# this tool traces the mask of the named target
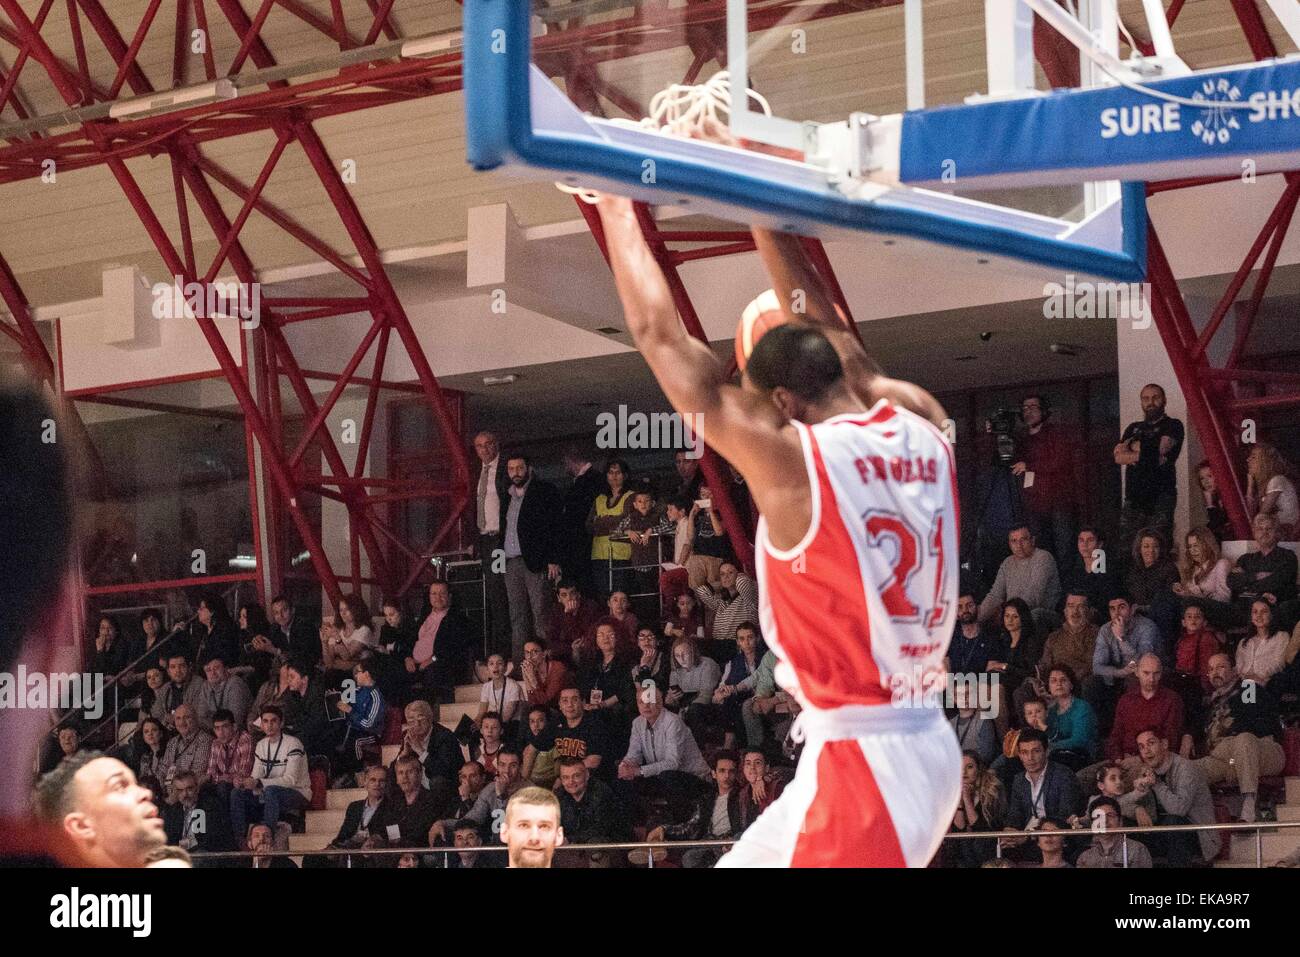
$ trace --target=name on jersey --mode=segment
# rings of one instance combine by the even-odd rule
[[[896,456],[888,459],[882,456],[873,456],[855,458],[855,465],[864,484],[869,484],[873,481],[892,481],[898,483],[922,482],[932,484],[937,482],[938,471],[937,460],[933,458],[904,458]]]

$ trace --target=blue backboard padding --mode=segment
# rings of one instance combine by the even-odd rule
[[[1144,189],[1141,183],[1126,184],[1123,190],[1123,245],[1119,251],[1023,232],[1000,225],[891,204],[887,198],[869,201],[851,199],[830,188],[814,189],[664,152],[654,156],[656,177],[651,202],[672,203],[679,197],[695,197],[753,212],[760,220],[810,232],[818,225],[901,235],[1012,257],[1060,269],[1127,281],[1141,280],[1146,274],[1146,231]],[[514,163],[586,176],[635,188],[644,198],[643,163],[651,154],[595,139],[533,129],[529,92],[530,36],[528,0],[467,0],[464,16],[464,84],[468,161],[479,170]]]

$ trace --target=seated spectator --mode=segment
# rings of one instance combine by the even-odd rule
[[[998,646],[997,632],[991,630],[978,621],[978,606],[972,591],[968,589],[959,594],[957,609],[957,619],[948,649],[948,672],[956,674],[978,674],[986,671],[989,660]]]
[[[384,837],[389,847],[428,847],[432,825],[453,805],[453,788],[444,778],[433,778],[435,790],[422,786],[422,763],[415,754],[408,751],[398,755],[394,762],[396,788],[390,791],[374,816],[371,830]]]
[[[1072,819],[1070,823],[1075,827],[1090,827],[1095,825],[1091,816],[1093,809],[1100,800],[1108,798],[1115,801],[1118,809],[1118,801],[1132,788],[1126,780],[1126,767],[1118,762],[1103,762],[1094,766],[1095,772],[1093,779],[1094,793],[1089,795],[1085,815]],[[1153,826],[1154,822],[1147,809],[1139,803],[1132,808],[1132,818],[1121,818],[1126,824],[1143,827]],[[1140,759],[1131,763],[1130,767],[1136,772],[1141,766]]]
[[[630,654],[635,648],[635,638],[639,625],[637,618],[630,610],[630,600],[626,592],[616,591],[609,596],[607,604],[607,614],[600,619],[600,622],[615,624],[619,653]]]
[[[482,765],[477,761],[471,761],[463,765],[458,773],[457,793],[448,817],[459,822],[467,815],[477,801],[479,795],[488,782],[489,776]],[[431,837],[431,847],[435,841],[437,837]]]
[[[1171,647],[1177,635],[1180,604],[1172,586],[1179,582],[1178,566],[1167,554],[1167,548],[1161,532],[1153,528],[1142,529],[1135,537],[1132,552],[1132,562],[1126,579],[1127,587],[1136,610],[1150,618],[1159,630],[1167,648]]]
[[[742,761],[741,804],[746,827],[782,795],[788,776],[771,766],[764,751],[757,747],[748,747],[740,752]]]
[[[150,716],[143,719],[140,726],[139,739],[141,743],[135,769],[138,778],[152,777],[161,781],[164,774],[164,758],[168,737],[167,730],[157,718]]]
[[[405,613],[397,599],[385,598],[382,607],[383,623],[379,629],[375,647],[369,661],[376,685],[386,700],[397,702],[404,700],[409,676],[405,669],[406,650],[414,645],[416,638],[412,621]]]
[[[42,773],[49,771],[61,761],[77,752],[81,747],[81,737],[79,729],[74,725],[68,725],[59,729],[57,733],[57,750],[49,766],[42,769]]]
[[[1039,835],[1035,839],[1042,860],[1036,866],[1042,868],[1069,868],[1073,866],[1065,859],[1065,837],[1060,833],[1069,829],[1061,820],[1049,818],[1042,822],[1038,829]]]
[[[765,653],[755,674],[754,694],[742,703],[741,716],[744,727],[747,745],[751,748],[759,748],[771,737],[781,740],[785,734],[782,726],[793,722],[798,706],[789,694],[777,687],[775,679],[776,655],[769,649]]]
[[[222,708],[212,716],[214,738],[210,750],[205,776],[207,783],[213,786],[224,807],[229,807],[230,793],[252,774],[254,757],[252,737],[241,725],[236,723],[234,715],[227,709]]]
[[[1047,637],[1037,670],[1039,675],[1047,675],[1052,667],[1063,665],[1068,666],[1080,682],[1085,682],[1092,676],[1092,666],[1098,628],[1091,621],[1091,609],[1088,596],[1080,590],[1072,589],[1067,594],[1064,605],[1062,626]]]
[[[997,735],[994,720],[983,713],[971,699],[974,691],[969,682],[957,680],[953,687],[956,712],[951,721],[959,745],[963,751],[975,753],[979,758],[981,764],[986,767],[994,761],[998,753]]]
[[[552,609],[548,629],[547,645],[553,654],[576,661],[594,655],[594,630],[596,624],[602,616],[600,608],[595,601],[583,596],[577,583],[567,579],[560,582],[557,590],[559,607]]]
[[[1033,534],[1025,524],[1011,529],[1008,537],[1011,553],[1001,564],[992,588],[980,604],[979,617],[981,621],[995,620],[1000,616],[1006,603],[1013,599],[1021,599],[1044,625],[1055,623],[1055,610],[1060,596],[1060,584],[1055,560],[1049,552],[1036,548]]]
[[[270,856],[276,849],[274,845],[274,828],[264,823],[255,823],[248,828],[246,836],[247,849],[255,853],[248,864],[254,869],[298,869],[298,865],[289,857],[280,856],[274,857]]]
[[[546,788],[555,785],[558,774],[557,756],[555,752],[556,725],[550,709],[541,705],[532,705],[528,711],[526,724],[520,739],[523,757],[522,776],[531,784]],[[580,693],[575,687],[573,690],[577,713],[583,714]]]
[[[132,649],[128,640],[121,637],[117,624],[111,617],[104,615],[99,618],[95,641],[95,650],[87,666],[88,673],[102,675],[105,685],[120,672],[127,668],[133,658]]]
[[[132,673],[125,675],[122,680],[126,687],[135,688],[150,669],[156,669],[165,674],[168,649],[163,631],[162,619],[155,609],[146,609],[140,616],[142,639],[137,641],[131,649],[132,657],[137,659]],[[153,654],[146,655],[151,650]]]
[[[1150,853],[1143,844],[1132,835],[1117,835],[1109,832],[1124,825],[1119,802],[1115,797],[1103,796],[1094,801],[1090,810],[1093,835],[1092,844],[1077,858],[1076,867],[1085,869],[1114,868],[1148,869],[1153,866]]]
[[[169,731],[175,729],[174,711],[183,704],[188,705],[193,709],[197,707],[204,683],[198,676],[191,673],[190,660],[186,654],[178,651],[168,656],[167,667],[168,683],[158,690],[152,715],[162,721]]]
[[[669,825],[661,825],[647,833],[646,840],[650,843],[657,843],[667,840],[716,840],[740,837],[747,825],[738,773],[739,755],[733,750],[722,749],[715,753],[712,760],[712,777],[716,789],[700,795],[689,818],[685,822]],[[682,855],[682,866],[686,868],[712,867],[726,850],[720,847],[698,847],[685,850]]]
[[[527,701],[532,705],[556,706],[560,690],[575,683],[572,673],[561,658],[547,652],[540,641],[530,640],[524,644],[524,659],[522,667],[522,680]]]
[[[677,596],[674,602],[675,612],[664,624],[665,634],[673,639],[684,638],[703,639],[703,612],[698,600],[693,592],[687,591]]]
[[[1247,461],[1247,507],[1252,517],[1261,514],[1270,515],[1276,520],[1281,538],[1287,541],[1294,541],[1300,528],[1300,501],[1293,478],[1294,472],[1273,445],[1260,442],[1252,448]]]
[[[1251,603],[1250,613],[1251,627],[1250,637],[1239,644],[1236,651],[1236,670],[1243,679],[1265,684],[1276,674],[1282,670],[1285,664],[1284,656],[1290,640],[1288,633],[1274,626],[1275,607],[1266,600],[1259,598]]]
[[[1076,680],[1072,671],[1066,664],[1052,666],[1048,673],[1048,692],[1050,696],[1047,712],[1050,757],[1076,771],[1093,761],[1098,750],[1099,732],[1095,712],[1085,700],[1075,696]]]
[[[637,588],[638,591],[654,589],[659,563],[673,560],[670,540],[665,541],[661,550],[661,537],[671,536],[675,531],[675,524],[656,511],[653,491],[641,488],[633,493],[631,507],[615,529],[614,538],[626,538],[631,544],[630,563],[633,569],[650,569],[650,574],[637,576],[638,581],[649,585],[649,588]]]
[[[464,761],[459,742],[454,734],[436,721],[433,708],[427,701],[417,700],[409,703],[404,710],[406,730],[399,755],[412,754],[422,767],[421,786],[438,792],[455,790],[453,784]]]
[[[1220,557],[1219,544],[1211,531],[1203,525],[1188,532],[1183,556],[1179,564],[1180,579],[1172,587],[1173,592],[1185,601],[1196,599],[1201,601],[1207,617],[1216,628],[1226,628],[1231,622],[1231,590],[1227,581],[1232,564],[1228,559]]]
[[[561,825],[564,831],[566,844],[573,845],[615,843],[631,840],[631,833],[612,789],[607,783],[594,777],[582,759],[575,757],[559,758],[559,787],[557,791],[561,810]],[[579,861],[587,866],[596,867],[608,866],[613,856],[609,851],[564,854],[564,863],[572,866]]]
[[[168,844],[178,846],[191,853],[236,851],[237,847],[226,808],[214,792],[201,790],[198,776],[187,770],[176,774],[173,785],[176,801],[163,807],[162,812]]]
[[[260,688],[248,713],[247,728],[251,734],[258,735],[263,733],[260,727],[260,716],[265,705],[274,704],[286,715],[295,718],[300,708],[300,700],[293,689],[295,682],[290,670],[288,663],[283,663],[277,670]]]
[[[753,695],[759,664],[767,650],[758,634],[757,625],[747,620],[736,627],[737,653],[727,665],[713,694],[709,706],[692,709],[693,721],[699,721],[723,732],[725,736],[724,748],[734,747],[736,739],[743,729],[741,712],[743,703]]]
[[[194,704],[195,715],[201,727],[210,731],[215,713],[220,710],[229,710],[241,728],[246,722],[251,702],[251,695],[243,679],[230,673],[224,660],[218,656],[213,656],[204,666],[206,679]]]
[[[679,716],[664,708],[663,700],[657,694],[641,694],[636,696],[639,714],[632,725],[628,751],[616,770],[618,779],[638,799],[636,809],[638,816],[642,816],[641,801],[654,798],[665,798],[675,806],[675,818],[700,790],[702,783],[708,781],[712,772],[687,726]]]
[[[381,610],[385,622],[380,628],[377,644],[377,650],[385,654],[395,654],[399,649],[414,645],[416,639],[412,622],[403,609],[397,599],[391,597],[384,599]]]
[[[758,589],[754,579],[740,572],[735,565],[725,561],[718,567],[718,579],[716,588],[707,584],[696,587],[694,592],[702,605],[713,613],[712,637],[715,642],[731,642],[735,640],[737,626],[744,622],[758,621]]]
[[[376,686],[371,664],[369,660],[354,665],[351,686],[345,687],[335,706],[344,719],[343,737],[331,756],[332,770],[344,787],[352,787],[355,783],[355,774],[376,757],[380,750],[380,742],[387,709],[383,695]]]
[[[619,736],[626,734],[631,719],[632,701],[636,693],[631,674],[632,660],[618,650],[617,629],[612,623],[601,623],[596,630],[596,641],[599,658],[580,672],[579,685],[582,689],[585,709],[603,717],[612,734]]]
[[[1228,580],[1234,596],[1234,604],[1240,622],[1249,620],[1250,605],[1257,598],[1263,598],[1278,609],[1278,619],[1284,628],[1293,622],[1297,591],[1297,558],[1295,553],[1279,545],[1279,530],[1277,521],[1272,515],[1266,513],[1256,515],[1251,525],[1257,549],[1241,556],[1231,571]]]
[[[707,486],[701,485],[687,515],[692,527],[692,545],[687,564],[689,587],[693,590],[721,579],[721,565],[731,557],[731,548],[724,526],[720,509],[716,506],[712,492]]]
[[[470,820],[460,820],[453,826],[452,845],[459,850],[457,854],[443,855],[446,860],[446,867],[452,869],[489,869],[504,866],[500,854],[472,852],[465,849],[484,846],[476,823]]]
[[[1163,669],[1159,659],[1154,654],[1145,654],[1137,662],[1138,687],[1121,696],[1115,710],[1115,719],[1104,750],[1108,760],[1116,760],[1140,753],[1138,738],[1143,730],[1155,728],[1166,741],[1183,742],[1185,726],[1182,702],[1179,695],[1161,684]],[[1190,748],[1190,737],[1186,746]]]
[[[306,661],[289,660],[288,667],[291,689],[297,696],[296,707],[285,712],[284,730],[301,741],[309,757],[325,757],[334,760],[336,749],[344,732],[334,718],[329,702],[333,689],[327,686],[327,679],[317,673]]]
[[[612,761],[620,756],[610,752],[615,739],[610,736],[609,726],[599,714],[585,705],[580,690],[572,687],[561,691],[558,702],[562,720],[553,730],[551,740],[556,762],[564,758],[577,758],[582,760],[590,770],[601,772],[601,777],[608,777],[612,771]],[[525,765],[532,766],[534,762],[531,756],[526,756]],[[605,764],[607,756],[611,763]]]
[[[1002,738],[1002,753],[989,767],[1008,784],[1024,770],[1018,755],[1020,737],[1023,731],[1032,730],[1040,732],[1046,736],[1048,731],[1047,716],[1048,718],[1047,703],[1043,698],[1030,697],[1025,699],[1019,713],[1020,727],[1009,730]]]
[[[669,681],[669,690],[664,700],[665,706],[673,711],[681,713],[695,706],[710,701],[721,680],[721,668],[712,658],[702,657],[694,640],[678,638],[672,648],[674,662]]]
[[[950,829],[951,833],[993,832],[1003,829],[1007,807],[1006,796],[1002,783],[975,751],[965,749],[962,754],[961,797]],[[978,867],[997,852],[992,841],[963,840],[947,842],[943,845],[942,859],[947,867]]]
[[[1002,614],[1002,630],[987,669],[1001,675],[1000,688],[1002,694],[1010,696],[1018,712],[1027,698],[1038,696],[1036,667],[1042,656],[1043,639],[1026,602],[1017,597],[1006,602]]]
[[[372,616],[367,605],[359,595],[350,595],[341,599],[338,605],[336,624],[342,644],[342,656],[337,656],[333,667],[327,659],[325,665],[327,672],[332,667],[338,670],[350,672],[355,664],[375,651],[378,645],[378,638],[374,633]]]
[[[276,705],[266,705],[260,717],[264,737],[255,745],[253,771],[230,795],[230,817],[235,834],[247,833],[248,818],[260,816],[263,823],[273,830],[286,811],[301,812],[309,805],[312,793],[307,755],[301,741],[282,732],[283,712]]]
[[[1110,597],[1116,591],[1115,576],[1108,568],[1104,539],[1099,529],[1093,526],[1084,526],[1076,537],[1076,552],[1067,568],[1062,571],[1062,589],[1067,596],[1072,593],[1086,595],[1090,610],[1100,610],[1105,608]]]
[[[1084,688],[1084,695],[1098,712],[1102,725],[1108,723],[1117,699],[1125,689],[1125,681],[1137,673],[1137,662],[1143,655],[1153,654],[1160,658],[1161,640],[1157,627],[1144,617],[1134,614],[1130,598],[1125,592],[1111,598],[1108,604],[1109,620],[1098,629],[1092,664],[1092,677]]]
[[[639,689],[646,688],[646,682],[652,682],[661,694],[666,694],[668,689],[672,663],[671,654],[665,651],[653,628],[646,626],[639,629],[637,635],[637,645],[640,655],[634,661],[631,674],[634,686]]]
[[[215,656],[227,662],[236,662],[239,656],[239,641],[238,630],[223,600],[216,593],[207,593],[200,598],[195,619],[190,626],[190,646],[192,650],[190,658],[201,669]]]
[[[197,774],[202,785],[208,768],[212,736],[199,727],[192,706],[182,704],[173,712],[177,732],[169,740],[163,755],[160,781],[170,790],[176,774],[187,771]]]
[[[1121,798],[1120,803],[1126,814],[1132,814],[1133,806],[1150,798],[1154,801],[1154,815],[1156,825],[1197,824],[1212,824],[1216,821],[1212,797],[1203,772],[1197,763],[1171,751],[1168,738],[1157,727],[1147,727],[1137,737],[1139,755],[1144,766],[1135,779],[1133,790]],[[1194,862],[1198,845],[1204,861],[1213,861],[1220,849],[1219,831],[1204,830],[1197,832],[1153,833],[1146,840],[1155,855],[1164,857],[1172,867],[1186,867]]]
[[[239,656],[237,661],[230,666],[231,673],[239,676],[251,688],[257,688],[268,679],[274,666],[278,650],[272,639],[273,630],[265,611],[260,604],[254,602],[240,606],[237,617],[239,645]],[[243,726],[244,718],[239,723]]]
[[[1282,774],[1287,758],[1279,740],[1282,732],[1275,699],[1266,687],[1250,685],[1250,679],[1237,673],[1226,654],[1218,653],[1212,657],[1210,667],[1211,692],[1206,710],[1207,716],[1204,731],[1204,756],[1196,763],[1209,785],[1225,782],[1237,785],[1243,799],[1240,819],[1244,822],[1255,821],[1259,777]]]
[[[152,717],[162,723],[163,711],[163,702],[161,696],[168,681],[165,667],[154,666],[147,669],[144,676],[145,686],[140,692],[138,717],[141,721],[148,717]]]
[[[1017,743],[1017,753],[1023,768],[1023,773],[1016,775],[1013,781],[1006,823],[1011,829],[1022,830],[1036,828],[1044,820],[1051,818],[1063,820],[1080,813],[1084,805],[1084,799],[1075,774],[1063,765],[1049,760],[1047,735],[1034,727],[1021,730]],[[1024,837],[1006,840],[1011,845],[1023,843]]]
[[[318,631],[306,616],[298,613],[284,595],[276,595],[270,603],[270,615],[273,625],[270,639],[284,657],[299,658],[307,661],[314,665],[320,662],[321,648]]]
[[[1206,514],[1206,526],[1217,540],[1222,541],[1231,537],[1231,529],[1226,510],[1223,506],[1212,467],[1208,460],[1202,460],[1196,467],[1197,484],[1201,502]]]
[[[509,725],[522,717],[521,711],[526,702],[526,698],[523,685],[506,674],[506,660],[500,653],[489,656],[487,663],[489,679],[483,683],[480,694],[478,711],[474,721],[478,725],[489,711],[496,713],[504,724]]]
[[[469,673],[471,640],[469,624],[464,615],[453,603],[449,584],[443,580],[429,583],[426,595],[426,606],[415,630],[406,634],[408,643],[395,648],[394,654],[402,658],[407,678],[405,698],[422,697],[435,703],[448,703],[454,700],[454,687]]]
[[[370,836],[372,825],[387,793],[387,773],[381,765],[373,764],[366,768],[363,777],[363,785],[366,797],[350,802],[347,806],[342,824],[334,839],[327,845],[327,849],[355,849],[361,847]]]
[[[479,736],[471,750],[471,758],[482,766],[489,777],[496,774],[495,759],[504,747],[502,736],[503,723],[499,714],[495,712],[487,712],[479,722]]]
[[[1191,686],[1197,694],[1209,693],[1211,686],[1209,678],[1209,663],[1212,656],[1221,650],[1223,640],[1208,625],[1201,601],[1193,599],[1185,608],[1182,619],[1182,630],[1175,652],[1175,675]]]
[[[517,751],[507,748],[497,756],[496,765],[497,770],[491,781],[482,788],[470,810],[459,819],[473,822],[478,826],[480,835],[485,839],[498,837],[506,806],[512,796],[518,791],[529,785],[522,775],[522,759]],[[444,814],[443,819],[436,822],[430,830],[430,835],[445,840],[456,822]]]

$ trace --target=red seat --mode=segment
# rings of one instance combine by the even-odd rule
[[[403,732],[402,728],[404,717],[402,710],[389,705],[386,709],[384,727],[381,742],[384,745],[401,744],[403,739]]]
[[[327,791],[329,783],[327,772],[324,768],[313,768],[310,772],[310,780],[312,792],[312,797],[309,810],[324,810],[327,806]]]
[[[1300,726],[1292,726],[1285,729],[1282,736],[1282,744],[1286,757],[1286,761],[1283,772],[1283,776],[1300,776]]]

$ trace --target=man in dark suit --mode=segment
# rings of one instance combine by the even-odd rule
[[[553,485],[533,476],[530,460],[522,452],[512,452],[505,457],[510,487],[500,506],[500,527],[503,532],[506,583],[512,626],[512,661],[522,663],[524,643],[530,638],[545,640],[549,603],[547,580],[556,581],[560,576],[558,530],[562,515],[562,499]]]
[[[386,797],[373,818],[370,831],[384,837],[390,847],[427,847],[431,825],[443,816],[454,800],[455,791],[445,779],[435,779],[431,781],[433,789],[421,785],[421,761],[413,754],[405,752],[394,761],[397,789]]]
[[[586,526],[586,521],[596,497],[606,490],[606,483],[599,470],[595,468],[586,452],[578,446],[570,446],[563,452],[563,463],[566,471],[574,480],[564,491],[560,526],[561,554],[560,561],[564,578],[571,579],[577,583],[583,594],[593,596],[597,593],[591,570],[591,549],[592,537]]]
[[[378,765],[371,765],[366,769],[364,783],[367,797],[349,803],[345,812],[345,818],[335,838],[328,846],[332,848],[352,848],[359,847],[371,833],[374,820],[387,792],[387,775],[384,768]]]
[[[501,504],[506,500],[508,485],[505,463],[501,458],[498,440],[494,433],[483,431],[474,438],[474,450],[481,463],[477,486],[477,510],[478,550],[485,586],[486,626],[490,651],[506,654],[510,639],[510,621],[505,579],[504,558],[501,552],[504,530],[501,524]]]
[[[1046,733],[1028,726],[1019,733],[1016,751],[1025,770],[1013,778],[1006,826],[1018,830],[1033,829],[1046,819],[1065,820],[1084,811],[1085,799],[1075,773],[1064,765],[1047,760],[1048,739]],[[1007,856],[1016,861],[1036,860],[1037,846],[1024,847],[1027,836],[1002,837],[1003,846],[1011,849]]]
[[[183,771],[174,776],[173,783],[177,799],[175,803],[164,805],[162,815],[168,844],[179,846],[192,853],[236,851],[237,847],[226,808],[213,792],[201,794],[196,773]]]
[[[405,684],[400,699],[402,703],[418,698],[426,698],[434,702],[451,702],[454,698],[454,686],[464,680],[469,668],[472,640],[468,620],[452,605],[450,588],[446,582],[434,581],[428,587],[428,607],[416,628],[400,637],[391,657],[402,663]]]
[[[302,660],[313,667],[321,661],[322,653],[318,629],[296,611],[282,594],[273,598],[271,605],[271,616],[274,624],[269,637],[273,644],[289,658]]]

